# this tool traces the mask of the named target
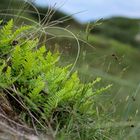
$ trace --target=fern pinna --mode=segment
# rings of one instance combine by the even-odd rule
[[[10,20],[7,24],[0,29],[0,88],[6,95],[8,90],[18,101],[22,101],[26,106],[34,115],[37,119],[41,121],[43,120],[50,119],[67,110],[67,116],[74,110],[80,114],[88,114],[93,115],[95,110],[94,107],[94,97],[97,94],[102,92],[111,86],[108,86],[99,90],[93,90],[93,85],[101,80],[98,78],[93,82],[88,84],[84,84],[80,82],[77,72],[70,74],[69,67],[71,66],[61,67],[58,65],[59,57],[59,53],[52,54],[50,51],[46,51],[46,46],[38,47],[38,39],[27,39],[22,37],[22,33],[28,31],[26,30],[31,30],[32,27],[28,26],[24,26],[14,30],[13,20]],[[30,119],[28,112],[22,111],[22,105],[21,108],[21,112],[17,112],[24,116],[28,116]],[[17,41],[13,43],[13,41]]]

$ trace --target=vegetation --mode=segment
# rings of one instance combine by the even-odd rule
[[[8,1],[2,0],[0,16],[3,22],[1,20],[0,31],[0,118],[1,116],[1,107],[7,116],[18,123],[22,124],[26,124],[34,129],[35,134],[47,132],[52,134],[55,139],[61,140],[65,139],[72,140],[92,140],[96,139],[103,140],[114,139],[112,140],[124,139],[128,140],[139,139],[139,90],[140,92],[139,77],[140,66],[139,63],[140,58],[139,51],[139,19],[130,19],[122,17],[116,17],[95,22],[85,25],[79,23],[71,17],[67,15],[48,8],[34,7],[34,5],[20,1],[19,3],[15,0],[10,3]],[[7,21],[13,17],[14,21],[10,20],[7,25]],[[110,84],[114,85],[108,91]],[[12,114],[9,110],[9,107],[12,108]],[[6,9],[9,3],[9,10]],[[31,25],[33,26],[26,26],[26,24]],[[105,92],[104,95],[99,93]]]
[[[37,128],[41,127],[46,124],[54,130],[58,129],[59,130],[63,129],[67,127],[74,127],[80,123],[84,126],[84,122],[94,122],[93,118],[97,116],[94,101],[96,97],[99,94],[107,90],[110,86],[110,85],[106,87],[97,89],[93,86],[101,80],[98,78],[94,81],[88,84],[81,83],[78,77],[77,72],[71,73],[70,70],[70,66],[61,67],[56,64],[59,60],[59,53],[53,54],[50,51],[46,52],[45,46],[39,47],[38,49],[38,39],[26,39],[19,34],[31,28],[30,26],[23,26],[19,28],[13,32],[13,20],[10,20],[0,31],[0,50],[1,54],[0,65],[0,85],[1,93],[7,94],[7,97],[11,99],[10,102],[11,105],[17,114],[27,123],[32,124],[32,118],[35,122]],[[85,136],[78,130],[79,135],[79,139],[84,139]],[[78,119],[79,121],[69,124],[73,121]],[[71,135],[67,136],[71,138]],[[77,135],[75,138],[78,139]],[[79,120],[83,118],[81,121]]]

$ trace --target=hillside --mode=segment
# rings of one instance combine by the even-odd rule
[[[113,18],[105,19],[101,21],[102,23],[101,25],[93,29],[92,32],[94,34],[96,34],[111,38],[115,39],[123,43],[131,44],[132,46],[136,47],[140,47],[140,19],[133,19],[122,17],[111,17]]]

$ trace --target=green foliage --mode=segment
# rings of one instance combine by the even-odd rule
[[[1,57],[4,56],[11,51],[13,46],[12,47],[12,42],[19,37],[19,35],[26,30],[30,29],[32,27],[28,26],[25,26],[21,27],[13,32],[13,20],[11,20],[6,24],[8,25],[3,26],[1,30],[0,31],[0,49]]]
[[[73,111],[77,112],[78,114],[91,115],[91,116],[95,115],[95,111],[94,100],[95,96],[107,90],[110,86],[110,85],[104,88],[97,89],[93,86],[102,79],[98,78],[94,81],[88,84],[81,83],[79,78],[77,72],[71,74],[69,70],[71,66],[60,67],[58,64],[59,58],[59,53],[52,54],[49,50],[48,53],[45,46],[43,46],[38,48],[38,39],[31,40],[27,40],[23,37],[18,39],[18,43],[14,45],[10,43],[15,40],[22,32],[31,28],[26,26],[20,28],[14,31],[13,26],[13,20],[10,20],[0,31],[1,36],[0,37],[0,50],[1,54],[0,63],[0,88],[6,93],[6,89],[20,101],[22,101],[38,120],[42,121],[47,119],[58,118],[60,120],[64,119],[60,117],[63,113],[67,116],[70,116]],[[20,114],[23,114],[29,118],[28,112],[25,112],[23,107],[20,105]],[[5,53],[7,54],[5,57]]]

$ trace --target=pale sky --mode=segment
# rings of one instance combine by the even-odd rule
[[[35,0],[37,4],[42,5],[40,6],[45,6],[49,5],[52,6],[56,5],[55,8],[65,12],[66,13],[70,14],[74,14],[74,17],[78,20],[82,22],[84,22],[91,21],[96,19],[105,18],[113,16],[124,16],[134,18],[140,18],[140,0]]]

